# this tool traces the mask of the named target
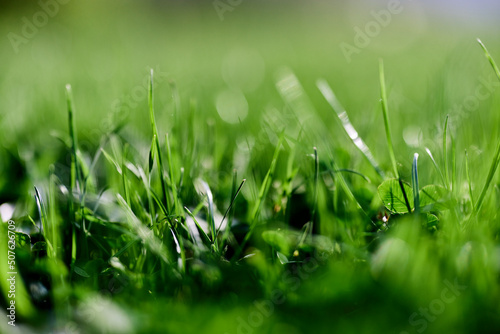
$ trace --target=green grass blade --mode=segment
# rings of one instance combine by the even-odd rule
[[[379,63],[379,74],[380,84],[381,102],[383,114],[386,137],[387,142],[391,161],[395,178],[399,179],[399,174],[395,157],[393,145],[391,132],[389,124],[388,104],[385,80],[384,67],[382,58]]]
[[[468,185],[468,189],[471,203],[473,209],[475,206],[475,205],[472,188],[472,184],[470,176],[469,162],[469,158],[467,150],[465,150],[465,162],[466,176]]]
[[[79,171],[78,162],[77,151],[78,147],[76,130],[76,126],[74,116],[74,106],[71,85],[67,84],[66,87],[66,94],[68,113],[68,117],[69,133],[71,141],[71,173],[70,192],[72,193],[73,189],[79,189],[79,179],[80,175]]]
[[[493,180],[493,178],[500,162],[500,140],[499,142],[491,164],[488,175],[480,195],[475,206],[474,211],[477,214],[480,210],[482,206],[488,190]],[[478,38],[478,42],[479,42],[486,56],[494,70],[499,80],[500,80],[500,71],[498,67],[485,46]]]
[[[240,192],[246,181],[244,178],[240,184],[240,185],[236,191],[237,192],[232,193],[232,196],[230,204],[227,209],[217,229],[216,235],[218,235],[221,227],[224,221],[233,207],[233,205],[236,199]]]
[[[250,225],[249,230],[245,236],[240,246],[232,258],[237,260],[244,248],[249,239],[250,239],[257,224],[257,219],[259,215],[261,208],[262,204],[268,193],[273,179],[276,166],[280,150],[283,143],[284,137],[284,132],[282,132],[280,136],[279,140],[274,152],[270,167],[263,181],[260,189],[258,198],[253,208],[250,218]]]
[[[217,237],[216,233],[215,222],[215,206],[213,200],[213,195],[211,190],[209,186],[205,181],[201,179],[197,179],[196,182],[197,187],[196,188],[200,190],[204,193],[207,198],[208,210],[208,218],[210,229],[212,246],[212,250],[218,252],[219,250]]]
[[[411,212],[411,207],[404,187],[398,171],[393,145],[391,132],[389,123],[388,102],[386,89],[384,69],[383,61],[381,58],[379,65],[380,90],[381,94],[381,102],[383,114],[386,137],[393,169],[396,179],[398,179],[406,204],[408,211]]]
[[[313,148],[314,152],[314,191],[313,203],[312,212],[312,218],[313,225],[316,221],[316,213],[318,201],[318,194],[319,188],[318,190],[319,184],[319,161],[317,149],[316,147]]]
[[[54,167],[52,166],[50,167],[49,186],[49,200],[48,200],[50,220],[51,221],[50,226],[52,249],[53,249],[52,256],[54,258],[58,258],[59,255],[58,252],[60,240],[59,235],[59,218],[56,212],[57,208],[56,207],[56,186],[57,178],[54,174]]]
[[[412,184],[414,199],[414,205],[415,211],[418,215],[420,206],[419,191],[419,187],[418,168],[418,164],[417,166],[419,154],[415,152],[412,167]]]
[[[184,207],[184,208],[188,214],[193,220],[195,222],[196,226],[204,244],[209,248],[210,248],[212,243],[210,239],[206,233],[200,225],[197,220],[194,214],[186,207]]]
[[[139,167],[138,170],[145,190],[146,190],[148,202],[149,212],[150,217],[151,225],[154,231],[159,232],[156,225],[157,221],[155,218],[155,209],[153,203],[152,193],[149,181],[143,169]]]
[[[329,156],[330,164],[331,162],[331,167],[329,171],[331,175],[332,179],[336,180],[339,184],[341,188],[344,192],[348,199],[350,201],[356,204],[356,208],[362,215],[364,217],[369,220],[372,225],[375,225],[360,203],[356,198],[349,186],[347,182],[342,173],[338,173],[339,169],[335,161],[331,152],[327,151]],[[334,208],[336,208],[336,204],[338,201],[338,191],[335,191],[333,201]]]
[[[444,129],[443,134],[443,143],[442,141],[443,151],[444,167],[446,179],[446,186],[449,190],[450,186],[450,178],[449,167],[447,146],[447,137],[448,123],[449,117],[447,114],[445,121]]]
[[[52,254],[54,250],[52,245],[51,238],[49,234],[49,224],[47,212],[46,207],[39,191],[36,186],[34,187],[36,204],[39,212],[41,225],[40,228],[40,233],[41,233],[45,236],[45,240],[50,254]]]
[[[429,148],[425,148],[426,152],[429,156],[435,168],[439,175],[444,186],[447,188],[446,180],[445,179],[441,169],[439,167],[435,160],[435,159],[432,154]]]
[[[113,165],[118,173],[118,174],[122,175],[123,171],[122,172],[122,168],[118,162],[103,148],[99,149],[102,151],[103,155],[109,163]]]
[[[485,46],[480,39],[477,39],[477,40],[484,52],[486,57],[490,63],[495,73],[499,80],[500,80],[500,71],[496,63]]]
[[[340,103],[331,88],[325,80],[317,80],[317,86],[326,100],[332,108],[340,121],[343,128],[345,132],[349,137],[354,144],[360,151],[383,180],[386,176],[379,166],[370,150],[366,144],[355,129],[349,118],[346,110]]]
[[[126,173],[126,160],[128,155],[129,145],[128,143],[125,143],[124,148],[121,167],[122,169],[122,184],[126,202],[129,206],[130,208],[130,192],[128,184],[128,181]]]
[[[228,222],[223,234],[220,248],[223,252],[225,244],[226,241],[229,237],[231,230],[233,219],[234,212],[234,208],[233,204],[236,199],[237,194],[240,192],[243,186],[247,179],[243,179],[242,183],[240,184],[239,188],[236,188],[237,184],[237,169],[233,170],[233,175],[231,192],[231,196],[232,200],[230,206],[230,210],[228,207],[228,211],[225,216],[228,215]],[[221,224],[222,226],[222,221]],[[220,225],[219,228],[220,230]]]
[[[180,209],[181,207],[179,202],[177,186],[176,185],[172,161],[172,156],[168,132],[165,136],[166,141],[167,155],[167,162],[169,170],[170,180],[171,191],[173,196],[173,211],[175,211],[177,215],[181,215]]]
[[[457,188],[456,182],[457,180],[457,173],[456,154],[456,143],[454,138],[450,133],[451,147],[451,158],[452,168],[451,173],[452,171],[451,178],[451,188],[454,192]]]
[[[490,186],[493,180],[493,178],[500,162],[500,142],[499,142],[492,162],[490,167],[489,172],[482,190],[475,207],[475,213],[477,214],[481,208],[484,200],[486,196],[488,189]]]
[[[155,143],[156,149],[156,155],[158,167],[158,171],[159,175],[164,199],[166,208],[168,209],[170,208],[168,196],[167,187],[163,173],[164,170],[160,146],[158,133],[155,119],[154,110],[154,89],[153,80],[154,74],[151,68],[148,95],[148,99],[150,118],[151,126],[153,134],[153,137],[156,137]]]

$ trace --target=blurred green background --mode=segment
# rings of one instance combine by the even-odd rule
[[[379,141],[381,118],[378,109],[377,70],[379,57],[385,60],[395,124],[412,124],[417,128],[425,123],[424,135],[429,135],[428,131],[467,96],[474,93],[481,76],[488,77],[491,73],[474,39],[481,37],[494,55],[498,53],[499,43],[495,27],[499,5],[492,2],[460,2],[400,1],[400,13],[391,15],[386,26],[379,25],[366,44],[348,57],[342,49],[343,42],[356,47],[357,28],[363,30],[376,21],[372,13],[387,10],[389,1],[246,1],[218,10],[212,1],[70,1],[58,4],[57,13],[38,28],[19,44],[13,47],[12,33],[22,37],[26,24],[23,18],[33,23],[33,17],[44,8],[37,2],[10,2],[6,1],[0,13],[0,79],[0,122],[2,147],[43,145],[47,152],[54,146],[48,135],[52,129],[63,130],[66,126],[64,88],[67,83],[72,84],[78,111],[77,120],[81,141],[96,143],[99,137],[109,126],[109,118],[118,101],[126,101],[131,122],[140,137],[148,129],[147,106],[144,90],[150,67],[165,78],[158,86],[163,130],[168,130],[168,111],[173,104],[167,81],[174,80],[184,102],[192,98],[203,100],[201,108],[208,118],[223,122],[216,110],[217,97],[230,90],[241,90],[248,105],[248,116],[241,121],[251,128],[258,127],[258,116],[265,108],[280,107],[282,103],[275,89],[276,73],[286,66],[295,73],[318,109],[326,114],[330,113],[314,84],[318,78],[326,78],[367,141]],[[480,108],[487,106],[490,98]]]
[[[408,136],[422,132],[423,138],[432,140],[437,131],[436,125],[443,122],[446,114],[456,117],[453,107],[475,92],[481,78],[490,78],[491,72],[474,39],[480,36],[494,56],[500,52],[500,43],[496,35],[498,4],[492,1],[466,2],[401,1],[397,12],[378,25],[373,12],[388,11],[391,1],[235,1],[225,7],[214,1],[60,1],[53,10],[36,2],[3,1],[0,14],[0,79],[0,140],[4,148],[25,148],[42,147],[48,162],[52,157],[48,154],[58,145],[50,131],[66,129],[64,86],[70,82],[74,89],[80,142],[90,148],[98,142],[99,135],[107,131],[121,107],[134,125],[129,129],[141,138],[149,137],[145,84],[151,67],[157,71],[161,130],[168,132],[173,101],[169,81],[176,82],[184,106],[188,105],[190,99],[202,100],[200,108],[208,119],[224,124],[228,117],[235,123],[242,119],[243,129],[258,130],[260,113],[269,108],[279,108],[283,105],[275,88],[278,71],[285,66],[294,72],[320,112],[331,117],[331,112],[315,86],[317,78],[326,78],[348,111],[357,129],[368,142],[382,142],[377,83],[378,59],[385,59],[394,123],[398,124],[396,146],[409,124]],[[470,113],[477,117],[466,118],[479,130],[491,123],[481,119],[481,110],[487,109],[495,96],[491,95]],[[235,114],[223,108],[225,101],[235,102],[244,105]],[[376,155],[385,156],[384,145],[373,145]],[[359,30],[365,32],[370,25],[372,37],[359,37]],[[344,43],[358,50],[347,57]],[[461,137],[473,145],[478,136]],[[46,20],[39,12],[48,12],[57,12]],[[465,119],[459,116],[454,127],[459,128]],[[39,26],[25,27],[36,18]],[[231,132],[238,128],[237,124],[226,128]],[[218,112],[216,105],[218,98],[222,106]]]

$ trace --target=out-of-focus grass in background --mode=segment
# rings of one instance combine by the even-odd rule
[[[158,87],[162,131],[169,131],[172,102],[168,81],[175,80],[185,105],[192,98],[200,100],[200,107],[207,119],[223,123],[216,110],[217,97],[238,99],[242,94],[224,95],[229,90],[242,92],[248,105],[248,116],[242,120],[245,129],[258,130],[260,113],[267,108],[281,107],[282,103],[275,89],[276,73],[283,67],[289,67],[297,76],[321,113],[330,116],[331,112],[314,86],[318,77],[328,80],[366,140],[374,143],[373,148],[378,156],[384,156],[381,115],[378,111],[377,66],[379,57],[385,59],[394,122],[397,126],[395,144],[404,144],[401,136],[406,128],[409,135],[422,132],[423,138],[433,140],[447,113],[453,114],[453,105],[459,105],[481,85],[480,78],[488,78],[493,74],[476,46],[475,38],[481,37],[495,55],[498,48],[495,26],[496,14],[500,11],[496,3],[484,1],[473,4],[462,2],[400,1],[401,13],[391,16],[386,27],[379,25],[380,32],[369,38],[368,44],[346,58],[341,46],[344,42],[356,48],[357,27],[364,31],[367,24],[376,22],[371,11],[387,10],[389,2],[373,1],[336,2],[332,1],[251,1],[245,1],[222,14],[223,21],[211,1],[111,1],[69,2],[59,5],[58,13],[15,50],[7,35],[11,32],[21,36],[25,17],[32,23],[34,15],[43,10],[38,2],[20,3],[6,1],[0,15],[0,38],[1,136],[2,147],[43,148],[46,168],[51,159],[50,152],[58,146],[58,140],[48,135],[53,131],[66,129],[64,85],[70,82],[74,88],[80,141],[97,145],[100,134],[109,129],[111,116],[117,105],[130,109],[129,118],[138,136],[147,136],[148,122],[145,90],[149,67],[165,78]],[[488,108],[496,94],[492,94],[465,118],[461,117],[454,125],[457,130],[465,124],[481,133],[484,127],[496,123],[481,118],[482,111]],[[474,145],[481,136],[466,130],[458,139]],[[238,129],[237,125],[224,128],[229,132]],[[411,151],[403,157],[409,160]],[[233,114],[233,122],[239,121]]]
[[[197,105],[196,128],[174,131],[172,139],[179,149],[183,141],[174,134],[191,132],[199,143],[199,166],[229,175],[243,158],[232,158],[233,151],[242,151],[244,157],[248,141],[259,144],[264,116],[271,117],[289,108],[275,86],[289,70],[295,74],[318,113],[314,115],[319,137],[327,132],[330,147],[319,147],[321,153],[331,148],[340,168],[356,170],[376,180],[375,174],[351,144],[315,84],[318,78],[326,79],[348,112],[350,119],[386,172],[391,169],[380,108],[378,66],[380,57],[384,60],[395,152],[403,174],[409,182],[412,155],[428,146],[442,165],[441,143],[446,114],[457,151],[460,188],[465,184],[464,149],[468,149],[471,178],[478,183],[473,192],[477,198],[499,136],[500,107],[498,83],[475,39],[480,36],[495,59],[500,60],[498,25],[499,4],[495,2],[400,0],[401,13],[391,15],[386,25],[378,23],[379,31],[365,39],[367,46],[356,45],[357,31],[376,21],[372,13],[387,10],[389,1],[242,1],[220,16],[212,1],[71,1],[59,5],[58,12],[16,49],[9,40],[10,32],[21,36],[25,17],[32,23],[34,14],[43,10],[38,2],[21,3],[6,0],[0,4],[0,203],[29,202],[33,185],[45,184],[51,164],[70,167],[70,156],[58,137],[67,138],[67,116],[64,86],[69,83],[73,89],[80,148],[88,155],[94,155],[102,136],[126,116],[123,134],[139,152],[136,161],[146,161],[151,138],[147,92],[150,68],[155,70],[155,105],[159,136],[187,123],[191,103]],[[458,272],[471,279],[469,293],[448,307],[438,320],[429,321],[428,333],[458,333],[481,329],[481,319],[491,326],[498,326],[499,309],[487,309],[496,303],[487,296],[498,296],[498,245],[492,231],[498,231],[497,202],[490,202],[484,220],[497,222],[476,229],[472,242],[456,231],[451,214],[443,220],[447,234],[438,240],[403,221],[371,259],[364,256],[375,251],[359,239],[359,250],[348,249],[300,283],[300,292],[290,292],[286,303],[254,333],[304,333],[310,331],[350,333],[400,333],[397,329],[415,331],[407,317],[441,295],[445,275]],[[203,286],[179,293],[174,301],[152,293],[114,295],[112,299],[133,317],[129,327],[110,303],[111,332],[158,332],[166,327],[168,332],[238,332],[240,316],[246,319],[253,310],[251,281],[257,286],[255,299],[270,295],[268,289],[280,285],[277,272],[259,254],[251,265],[258,273],[219,264],[225,286]],[[263,143],[266,154],[254,155],[242,175],[258,185],[265,176],[276,141]],[[92,309],[93,301],[101,308],[107,304],[77,285],[68,305],[84,300],[79,307]],[[420,184],[439,183],[439,177],[429,160],[420,158]],[[376,196],[376,183],[365,187],[361,179],[348,176],[358,197]],[[78,329],[105,331],[105,319],[96,319],[88,328],[76,323]],[[308,183],[314,172],[301,157],[301,179]],[[335,216],[326,205],[319,209],[322,223]],[[215,193],[223,214],[229,193]],[[40,328],[51,328],[51,313],[40,321]],[[225,158],[208,164],[213,149]],[[229,190],[227,179],[220,176],[220,187],[214,191]],[[176,90],[180,97],[181,112],[174,114]],[[341,233],[334,228],[327,231],[341,242]],[[484,98],[476,98],[478,87],[488,92]],[[346,57],[346,44],[358,49]],[[287,161],[281,161],[278,169],[282,175]],[[110,187],[118,188],[116,180],[111,177]],[[251,190],[245,188],[245,199],[252,196]],[[173,152],[178,160],[185,152]],[[498,198],[498,186],[492,192]]]

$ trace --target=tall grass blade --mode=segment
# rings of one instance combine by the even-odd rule
[[[36,204],[39,212],[40,218],[40,233],[41,233],[45,236],[45,240],[49,249],[51,254],[54,252],[53,246],[51,240],[53,238],[49,238],[49,225],[47,212],[46,207],[39,191],[36,186],[34,187]]]
[[[381,102],[383,114],[385,130],[386,134],[386,138],[388,145],[389,152],[395,178],[399,179],[399,174],[395,157],[393,145],[391,132],[389,124],[388,106],[385,80],[384,67],[382,58],[379,63],[379,74],[380,84]]]
[[[209,248],[211,247],[212,243],[209,237],[204,230],[200,225],[197,220],[194,214],[186,207],[184,207],[184,208],[188,214],[193,220],[195,223],[201,238],[204,244]]]
[[[475,206],[475,205],[472,188],[472,184],[470,176],[469,162],[469,158],[467,150],[465,150],[465,162],[466,176],[468,185],[468,189],[471,203],[473,209]]]
[[[251,213],[250,220],[250,225],[249,230],[245,236],[240,246],[232,258],[237,260],[244,248],[246,244],[250,239],[257,224],[257,219],[259,215],[261,208],[262,204],[267,196],[270,187],[273,179],[278,158],[281,147],[283,143],[284,137],[284,132],[282,132],[280,136],[279,140],[274,152],[270,167],[263,181],[260,189],[258,198],[255,204]]]
[[[443,151],[444,167],[446,179],[446,188],[450,189],[450,178],[449,167],[447,146],[447,137],[448,123],[449,117],[447,114],[445,121],[444,129],[443,134],[443,143],[442,141]]]
[[[318,201],[318,194],[319,188],[318,190],[319,182],[319,161],[317,149],[316,147],[313,148],[314,152],[314,194],[312,212],[312,219],[313,225],[316,221],[316,213]]]
[[[130,207],[130,194],[126,172],[126,161],[128,154],[129,144],[127,143],[124,145],[124,149],[122,159],[122,166],[121,164],[122,170],[122,184],[124,192],[126,202]]]
[[[500,142],[499,140],[496,151],[494,155],[486,180],[480,195],[475,206],[474,211],[477,214],[480,210],[482,206],[488,190],[493,180],[493,178],[500,162]],[[494,70],[494,71],[500,81],[500,71],[497,65],[491,56],[484,44],[478,39],[478,43],[479,42],[486,56]]]
[[[331,88],[325,80],[317,80],[317,86],[326,100],[330,105],[336,114],[341,123],[342,126],[346,133],[354,144],[360,151],[383,180],[386,176],[379,166],[370,150],[366,144],[355,129],[349,118],[346,110],[340,103]]]
[[[419,189],[418,166],[417,164],[418,162],[418,157],[419,157],[418,153],[415,153],[414,156],[412,167],[412,184],[414,199],[414,205],[415,211],[418,215],[420,206]]]
[[[235,193],[232,193],[232,196],[230,204],[225,213],[220,223],[216,233],[218,236],[221,227],[224,221],[233,207],[235,201],[240,192],[246,181],[246,179],[243,179]],[[227,226],[226,229],[228,228]]]
[[[212,192],[209,186],[205,181],[201,179],[197,179],[195,183],[196,183],[196,188],[204,192],[207,198],[209,223],[210,229],[212,246],[212,250],[218,252],[219,250],[216,232],[215,223],[215,211]]]
[[[237,171],[236,168],[233,172],[231,195],[232,200],[230,206],[230,210],[228,207],[228,211],[225,216],[228,215],[228,222],[223,234],[220,249],[224,250],[225,243],[229,236],[231,230],[233,219],[234,213],[234,209],[233,204],[236,199],[237,194],[240,192],[246,179],[243,179],[242,183],[240,185],[238,189],[237,186]],[[222,221],[221,224],[218,229],[220,229],[222,225]]]
[[[168,196],[167,187],[163,173],[164,170],[160,146],[158,133],[155,119],[154,110],[154,94],[153,75],[154,77],[153,69],[151,69],[150,76],[149,88],[148,93],[148,99],[149,107],[150,119],[153,135],[153,137],[156,137],[155,143],[156,149],[156,155],[158,166],[158,171],[160,179],[161,185],[162,190],[166,208],[170,209]]]
[[[66,94],[68,113],[68,118],[69,132],[71,143],[71,171],[70,192],[72,193],[73,189],[79,189],[79,179],[80,175],[79,170],[77,154],[78,146],[77,141],[76,126],[74,116],[74,106],[71,85],[67,84],[66,87]]]
[[[394,174],[396,178],[399,182],[406,204],[408,211],[411,212],[411,206],[408,199],[404,186],[399,174],[395,157],[393,145],[391,132],[389,123],[388,106],[388,102],[386,88],[385,79],[383,59],[380,59],[379,68],[380,89],[381,97],[381,102],[383,114],[386,137],[388,145],[390,157],[392,164]]]
[[[499,80],[500,80],[500,70],[496,63],[485,46],[480,39],[477,39],[477,40],[484,52],[486,57],[490,63],[494,71]]]
[[[173,211],[175,211],[177,215],[181,215],[180,209],[180,205],[178,197],[178,192],[175,180],[173,167],[171,150],[168,132],[165,136],[166,141],[167,155],[167,162],[169,170],[170,180],[171,191],[173,196]]]
[[[425,148],[426,152],[429,156],[434,166],[440,177],[444,187],[446,187],[448,190],[447,184],[441,169],[440,169],[433,156],[429,148]]]

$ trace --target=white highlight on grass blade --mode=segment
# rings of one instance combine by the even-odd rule
[[[426,152],[429,156],[435,168],[438,172],[442,181],[443,185],[448,189],[448,187],[443,174],[441,170],[437,164],[429,148],[425,148]]]
[[[384,178],[384,174],[380,168],[373,155],[368,147],[359,135],[352,124],[348,116],[347,112],[338,100],[331,88],[325,80],[322,79],[317,81],[317,86],[326,100],[330,105],[337,115],[345,131],[354,144],[361,152],[381,177]]]
[[[207,197],[207,201],[209,220],[211,239],[212,244],[218,249],[218,243],[216,238],[215,219],[214,215],[215,209],[213,199],[213,195],[211,190],[208,184],[202,179],[199,178],[194,181],[194,186],[198,193],[202,194]]]
[[[232,124],[237,124],[240,120],[244,120],[247,116],[248,112],[248,103],[244,95],[241,91],[237,90],[226,90],[220,93],[219,93],[216,99],[216,108],[219,115],[225,122]]]

